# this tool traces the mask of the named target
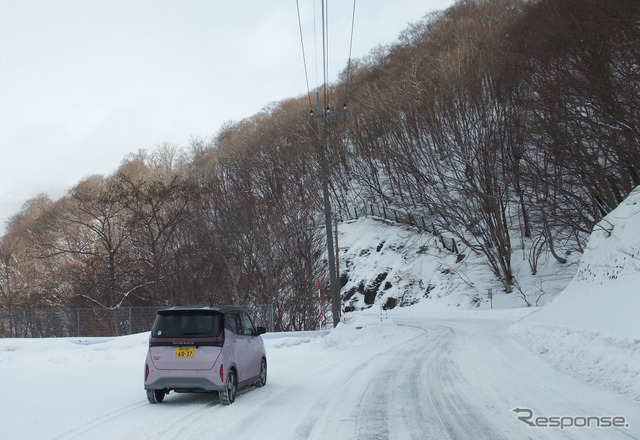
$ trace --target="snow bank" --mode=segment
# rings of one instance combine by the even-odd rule
[[[532,349],[558,366],[575,372],[592,381],[627,395],[636,400],[640,400],[640,321],[637,314],[640,309],[640,234],[640,187],[637,187],[622,204],[595,226],[575,277],[563,292],[547,306],[529,315],[510,329],[510,333]]]

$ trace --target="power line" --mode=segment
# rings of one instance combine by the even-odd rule
[[[322,0],[321,4],[322,20],[322,44],[323,72],[323,86],[324,102],[327,106],[327,92],[328,70],[328,28],[327,30],[328,20],[327,12],[328,4],[325,8],[325,0]]]
[[[328,98],[330,61],[329,10],[328,0],[321,0],[320,11],[322,29],[321,33],[322,43],[322,96],[326,107],[329,107],[327,102]],[[347,64],[343,107],[345,107],[348,99],[351,76],[352,58],[353,40],[355,25],[356,0],[354,0],[352,9],[351,26],[349,37],[349,50]],[[301,44],[307,90],[310,106],[313,110],[311,99],[308,67],[300,10],[299,0],[296,0],[297,16],[298,20],[300,40]],[[318,33],[316,25],[318,20],[315,0],[313,2],[313,27],[315,43],[316,77],[316,84],[318,81],[318,74],[317,70],[319,66],[317,53],[318,47],[317,39]]]
[[[342,142],[345,143],[347,136],[347,124],[346,115],[347,103],[349,91],[349,87],[351,76],[351,64],[352,52],[355,18],[356,4],[356,0],[353,0],[353,5],[351,25],[350,39],[349,46],[349,56],[348,56],[345,91],[343,106],[345,113],[343,120],[343,137]]]
[[[318,20],[317,17],[317,13],[316,0],[313,0],[313,6],[312,4],[313,12],[313,20],[314,42],[314,51],[315,73],[315,84],[319,84],[319,79],[318,70],[319,66],[318,59],[318,37],[317,24]]]
[[[351,25],[350,39],[349,46],[349,53],[347,67],[347,72],[345,90],[345,94],[344,105],[346,108],[346,104],[348,95],[351,70],[351,65],[352,51],[354,28],[355,18],[356,4],[356,0],[354,0],[353,5]]]
[[[296,0],[297,13],[298,19],[300,36],[302,51],[304,67],[306,83],[307,87],[310,108],[313,108],[311,99],[309,83],[307,65],[305,52],[301,21],[300,14],[299,4],[299,0]]]

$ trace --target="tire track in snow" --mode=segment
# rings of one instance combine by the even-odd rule
[[[361,397],[355,417],[357,432],[356,438],[370,440],[385,440],[391,438],[389,430],[390,416],[386,403],[389,397],[390,391],[387,387],[374,385],[367,388]],[[398,372],[387,367],[377,372],[376,377],[383,383],[392,383],[395,375]]]
[[[446,428],[440,415],[432,402],[432,397],[429,391],[430,372],[429,367],[441,353],[450,339],[450,333],[446,329],[436,328],[432,331],[427,331],[424,327],[409,326],[419,329],[425,337],[419,350],[408,353],[404,352],[403,363],[403,375],[398,377],[395,385],[392,404],[397,407],[401,407],[399,422],[403,425],[395,428],[397,438],[423,439],[428,438],[445,438]]]
[[[217,432],[223,437],[227,432],[237,432],[241,427],[246,438],[259,438],[261,432],[273,426],[274,416],[281,420],[279,435],[282,439],[299,440],[310,440],[332,438],[347,439],[362,438],[366,439],[387,438],[387,412],[376,406],[375,401],[384,400],[385,387],[377,387],[376,383],[391,381],[396,373],[392,367],[392,343],[387,340],[372,352],[370,344],[343,350],[312,353],[306,362],[297,366],[283,382],[282,376],[267,383],[266,387],[259,390],[260,399],[253,398],[245,404],[250,407],[257,406],[271,409],[266,412],[250,408],[230,426],[224,426]],[[368,354],[364,357],[358,353],[361,349]],[[301,395],[307,396],[304,400],[299,399]],[[370,407],[372,411],[362,410]]]
[[[283,436],[283,438],[302,439],[323,439],[330,438],[370,440],[375,439],[424,439],[432,424],[431,420],[425,416],[420,400],[423,396],[417,392],[417,372],[424,357],[432,354],[433,339],[431,335],[427,335],[424,328],[418,327],[393,340],[400,344],[389,344],[382,350],[356,363],[350,363],[341,358],[330,368],[340,368],[339,376],[347,380],[337,380],[326,386],[326,391],[321,394],[298,426],[293,437]],[[442,436],[434,438],[447,438]]]
[[[372,358],[362,359],[356,357],[357,361],[347,362],[343,358],[331,359],[324,365],[308,372],[309,379],[320,375],[323,371],[331,370],[340,372],[333,377],[331,382],[315,384],[309,388],[308,396],[309,400],[306,406],[297,412],[296,417],[290,419],[293,423],[291,437],[285,436],[283,438],[304,440],[334,438],[348,439],[354,437],[357,426],[357,421],[354,415],[344,411],[344,407],[356,408],[365,390],[357,379],[362,375],[366,375],[370,369],[375,369],[376,362]],[[297,383],[278,392],[274,399],[278,400],[291,393],[298,391],[301,384]]]
[[[54,438],[54,440],[70,440],[79,438],[83,435],[112,421],[136,410],[148,404],[147,400],[135,403],[110,412],[94,419]]]
[[[185,414],[181,414],[179,417],[175,417],[175,421],[169,425],[164,427],[158,432],[157,437],[169,440],[182,440],[190,438],[198,438],[190,436],[198,431],[205,419],[210,417],[213,412],[219,410],[221,405],[215,393],[204,393],[199,395],[191,394],[185,397],[207,396],[212,401],[205,403],[201,403],[201,399],[197,399],[199,403],[194,403],[191,405],[197,405],[195,409]],[[164,409],[168,404],[162,403]],[[179,404],[184,404],[184,401]]]
[[[413,361],[416,345],[423,337],[423,332],[420,328],[419,334],[407,339],[393,349],[383,353],[377,358],[373,370],[370,374],[371,382],[363,394],[360,403],[356,408],[357,434],[356,438],[364,440],[373,439],[398,439],[409,438],[424,439],[424,428],[421,423],[422,417],[411,417],[410,414],[417,415],[416,411],[420,404],[414,401],[413,396],[416,391],[413,387],[410,373],[414,371],[419,364]]]
[[[124,420],[137,410],[142,410],[146,408],[153,408],[155,424],[145,426],[144,439],[148,436],[170,440],[184,440],[201,425],[204,420],[209,417],[211,412],[220,406],[217,397],[213,394],[180,394],[179,398],[175,392],[166,397],[164,403],[155,405],[150,404],[147,400],[121,408],[85,423],[55,438],[54,440],[69,440],[89,438],[94,438],[98,432],[100,438],[104,437],[106,432],[118,429],[118,421],[122,421],[123,426],[132,426],[134,430],[140,428]],[[136,437],[135,433],[127,432],[131,439]],[[118,438],[122,433],[118,432],[114,438]],[[165,413],[170,417],[163,417]],[[169,420],[170,424],[164,424]],[[145,417],[150,416],[147,412]]]
[[[446,326],[429,324],[421,325],[399,324],[423,330],[423,344],[413,346],[421,348],[416,351],[404,351],[403,362],[406,366],[407,375],[399,378],[399,382],[394,388],[398,390],[407,390],[410,398],[396,394],[394,406],[402,408],[405,434],[399,433],[399,437],[415,439],[499,439],[504,437],[500,431],[494,428],[484,416],[481,410],[465,398],[468,394],[466,380],[461,374],[451,355],[456,345],[457,336],[454,330]]]
[[[473,403],[466,399],[468,387],[458,368],[451,358],[451,338],[447,347],[441,346],[440,356],[433,358],[426,369],[431,406],[441,421],[449,439],[493,439],[504,438],[500,433],[493,430],[480,411],[475,407]]]
[[[388,438],[387,421],[387,413],[377,406],[376,402],[384,398],[384,389],[371,385],[377,380],[373,378],[382,378],[389,381],[394,371],[387,369],[386,353],[382,352],[374,356],[360,361],[354,365],[349,365],[347,379],[333,384],[323,398],[322,403],[323,411],[317,414],[311,430],[298,432],[307,435],[295,437],[302,439],[315,439],[338,438],[344,439],[363,438],[368,440]],[[372,379],[368,383],[361,381],[363,377]]]

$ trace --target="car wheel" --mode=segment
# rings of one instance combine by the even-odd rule
[[[224,391],[219,391],[219,398],[222,404],[227,405],[232,404],[235,400],[237,389],[237,381],[236,374],[234,369],[230,369],[227,375],[227,379]]]
[[[162,402],[166,393],[164,390],[146,390],[148,401],[153,404]]]
[[[263,358],[261,362],[260,374],[260,378],[256,384],[257,387],[262,387],[266,384],[267,380],[267,362],[265,358]]]

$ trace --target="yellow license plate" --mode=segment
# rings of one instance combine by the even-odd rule
[[[194,353],[194,348],[192,347],[175,347],[174,352],[174,357],[177,358],[189,358],[193,357]]]

